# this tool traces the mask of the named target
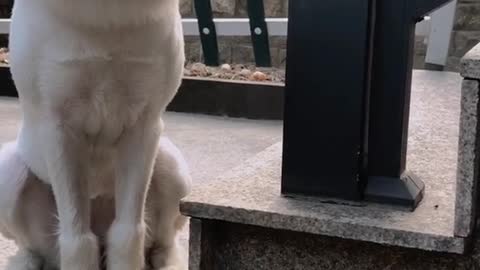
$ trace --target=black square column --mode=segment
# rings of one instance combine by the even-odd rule
[[[413,54],[415,35],[415,25],[423,16],[449,2],[449,0],[326,0],[322,1],[292,0],[290,4],[285,115],[282,193],[286,195],[296,194],[333,197],[347,199],[365,199],[371,201],[401,205],[414,209],[423,198],[424,184],[420,179],[405,171],[408,131]]]
[[[449,2],[449,0],[378,0],[377,5],[377,18],[375,28],[375,35],[372,82],[370,101],[370,115],[368,147],[368,183],[365,193],[365,199],[377,202],[403,205],[414,209],[422,199],[425,188],[423,182],[411,173],[405,171],[407,151],[410,99],[414,53],[415,31],[416,23],[422,20],[424,15]]]
[[[374,1],[328,0],[317,1],[307,0],[295,0],[290,2],[287,66],[286,100],[282,192],[286,194],[326,195],[350,199],[361,199],[363,186],[360,175],[367,169],[362,162],[362,155],[365,142],[365,124],[368,114],[367,110],[371,56],[373,17]]]

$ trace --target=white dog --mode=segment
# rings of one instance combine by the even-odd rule
[[[59,265],[62,270],[99,270],[99,242],[105,244],[106,264],[108,270],[141,270],[145,264],[145,246],[153,248],[153,266],[157,269],[168,266],[169,260],[161,257],[173,254],[171,241],[172,227],[151,223],[152,244],[146,240],[145,208],[162,127],[161,116],[180,85],[184,61],[183,38],[178,0],[16,0],[13,12],[10,41],[10,58],[12,74],[20,95],[20,101],[23,112],[23,122],[16,145],[6,147],[14,157],[14,168],[24,167],[22,171],[13,170],[11,178],[2,181],[17,181],[26,177],[26,194],[20,192],[18,201],[3,202],[11,212],[6,212],[6,232],[20,244],[26,264],[12,269],[35,269],[36,255],[47,256],[46,260],[54,261],[53,257],[41,253],[47,244],[46,237],[50,237],[51,228],[37,229],[34,223],[42,221],[29,219],[28,214],[35,213],[48,219],[45,209],[52,209],[53,199],[29,191],[47,189],[29,178],[37,178],[51,186],[58,217],[57,242],[59,249]],[[154,205],[150,217],[172,225],[178,212],[170,213],[172,203],[178,209],[178,201],[184,190],[171,198],[165,196],[163,187],[171,185],[159,176],[157,189],[150,193]],[[113,221],[106,232],[104,242],[93,230],[99,213],[112,212]],[[113,197],[114,210],[96,212],[103,207],[109,208],[109,203],[95,203]],[[8,178],[8,169],[3,168],[0,175]],[[158,173],[176,175],[167,169]],[[25,174],[15,178],[16,172]],[[162,254],[158,260],[155,254]]]

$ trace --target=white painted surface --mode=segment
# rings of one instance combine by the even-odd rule
[[[248,18],[219,18],[214,20],[216,31],[218,36],[251,36],[250,27],[250,22]],[[288,18],[267,18],[266,20],[269,33],[270,36],[287,36]],[[184,34],[187,36],[199,36],[198,23],[197,19],[183,19]]]
[[[10,24],[11,20],[9,19],[0,19],[0,34],[8,34],[10,29]]]
[[[438,10],[431,14],[431,28],[428,41],[428,47],[425,62],[442,66],[446,65],[449,49],[454,20],[457,1],[455,0]]]

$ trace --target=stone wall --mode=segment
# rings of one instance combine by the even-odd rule
[[[243,17],[247,17],[247,5],[246,7],[247,0],[211,0],[213,10],[215,17],[225,17],[230,18],[235,17],[239,18]],[[266,16],[269,17],[287,17],[288,5],[288,0],[266,0],[264,1]],[[193,0],[180,0],[181,11],[182,15],[186,18],[190,17],[194,17]]]
[[[458,3],[450,47],[449,58],[448,57],[447,69],[450,70],[458,71],[460,58],[468,52],[473,47],[480,42],[480,0],[458,0]]]

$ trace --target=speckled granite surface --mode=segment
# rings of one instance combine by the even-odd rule
[[[435,210],[435,206],[444,203],[441,198],[436,198],[427,192],[427,200],[413,213],[406,211],[360,203],[332,204],[328,200],[308,199],[298,199],[284,198],[279,195],[281,156],[281,145],[280,142],[226,175],[220,181],[211,183],[194,191],[193,195],[187,198],[182,206],[182,211],[186,214],[196,218],[218,220],[264,227],[302,232],[408,247],[447,252],[462,253],[464,249],[464,238],[453,238],[453,211]]]
[[[378,205],[333,203],[317,199],[288,199],[280,196],[281,142],[275,145],[218,179],[195,189],[191,196],[186,199],[182,205],[182,212],[196,218],[231,222],[285,230],[311,233],[399,246],[454,253],[463,253],[465,239],[454,237],[454,209],[460,110],[460,91],[461,79],[458,74],[448,73],[429,73],[428,79],[417,81],[412,92],[412,106],[408,158],[408,168],[420,177],[426,183],[426,196],[418,209],[413,213]],[[416,78],[420,77],[422,73],[416,72]]]
[[[476,157],[477,153],[479,153],[480,147],[478,140],[480,139],[478,120],[479,114],[479,82],[475,80],[471,80],[465,79],[462,85],[462,99],[459,148],[458,167],[456,198],[455,225],[455,235],[465,237],[471,235],[474,224],[476,202],[476,192],[478,176],[479,163]]]
[[[204,230],[214,230],[215,236],[204,240],[202,247],[208,249],[201,268],[196,265],[191,265],[189,270],[344,270],[475,270],[480,269],[479,250],[480,245],[476,244],[474,255],[468,256],[422,251],[411,249],[385,246],[378,244],[336,238],[282,230],[273,230],[247,225],[243,225],[220,222],[205,221]]]
[[[460,68],[461,75],[466,78],[480,79],[480,44],[476,46],[471,50],[462,58]]]

